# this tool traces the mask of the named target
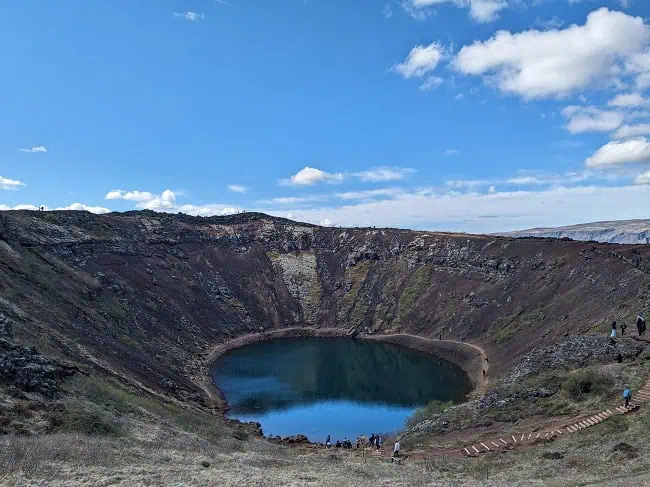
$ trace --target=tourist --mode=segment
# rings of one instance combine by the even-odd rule
[[[328,433],[327,438],[325,444],[327,448],[330,448],[331,446],[331,437]]]
[[[372,447],[373,446],[375,445],[375,438],[376,438],[374,433],[370,435],[369,442]]]
[[[337,440],[336,444],[335,445],[336,448],[341,448],[342,445],[341,444],[340,440]]]
[[[636,324],[639,336],[641,336],[645,334],[646,326],[645,321],[641,316],[637,316]]]
[[[625,400],[625,403],[624,405],[627,409],[629,406],[629,402],[631,398],[632,394],[630,389],[628,385],[626,385],[623,394],[623,396]]]
[[[361,440],[359,436],[356,439],[356,449],[359,449],[360,447]]]
[[[376,446],[378,452],[379,450],[380,452],[381,448],[382,441],[380,436],[377,436],[376,441]]]
[[[612,338],[616,338],[617,334],[617,329],[616,322],[615,320],[612,324],[612,328],[610,337]]]
[[[399,439],[397,439],[394,446],[393,457],[398,458],[399,458],[400,448],[401,448],[400,444]]]
[[[627,327],[624,322],[623,324],[622,322],[621,327],[621,337],[625,336],[625,332]]]

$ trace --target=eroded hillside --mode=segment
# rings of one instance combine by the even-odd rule
[[[491,357],[491,373],[500,374],[522,353],[561,337],[605,328],[612,319],[632,324],[637,313],[650,309],[650,247],[597,244],[579,242],[433,233],[387,229],[350,229],[324,228],[256,214],[203,218],[145,212],[99,215],[77,212],[38,212],[14,211],[0,213],[0,312],[11,321],[16,339],[41,351],[104,369],[156,391],[201,402],[206,400],[197,380],[209,350],[228,338],[262,330],[301,326],[400,332],[480,343]]]

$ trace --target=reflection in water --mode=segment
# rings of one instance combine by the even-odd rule
[[[219,360],[213,371],[214,381],[224,394],[231,408],[229,416],[243,420],[260,422],[266,434],[283,435],[325,433],[346,435],[350,437],[375,431],[395,430],[403,426],[404,419],[417,407],[434,400],[458,402],[462,400],[471,387],[466,376],[459,367],[415,351],[391,345],[368,341],[344,339],[284,339],[256,344],[229,352]]]

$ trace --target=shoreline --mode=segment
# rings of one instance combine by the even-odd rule
[[[205,357],[203,361],[206,371],[198,385],[202,388],[212,402],[215,409],[224,416],[230,408],[226,399],[222,392],[213,382],[211,372],[216,361],[222,356],[230,351],[257,343],[278,339],[309,338],[347,338],[373,341],[396,345],[424,353],[428,355],[448,362],[459,367],[464,371],[471,383],[472,389],[468,394],[484,393],[487,388],[488,380],[483,371],[487,372],[489,366],[485,352],[480,346],[467,342],[460,342],[449,340],[441,340],[406,334],[371,335],[363,334],[351,335],[350,330],[334,328],[292,327],[259,333],[246,334],[215,346]]]

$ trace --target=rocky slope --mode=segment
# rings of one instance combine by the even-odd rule
[[[603,242],[625,244],[647,244],[650,237],[650,220],[622,220],[618,221],[609,221],[580,224],[562,227],[544,228],[537,228],[507,233],[503,236],[520,237],[537,237],[560,238],[569,238],[574,240]]]
[[[472,340],[488,350],[491,374],[501,374],[519,357],[537,346],[573,334],[605,330],[612,319],[631,323],[636,314],[650,308],[650,247],[596,244],[556,240],[522,239],[366,228],[347,229],[323,228],[257,214],[205,218],[144,212],[98,215],[79,212],[40,212],[16,211],[0,213],[0,313],[12,321],[15,340],[50,355],[111,372],[123,381],[184,400],[205,403],[206,396],[200,385],[209,352],[224,340],[256,331],[301,326],[399,332],[456,340]]]

